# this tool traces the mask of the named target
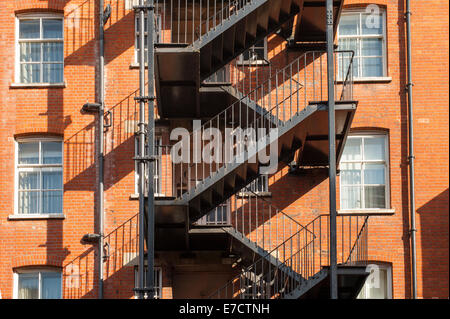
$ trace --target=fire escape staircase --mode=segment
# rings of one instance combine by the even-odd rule
[[[168,18],[163,15],[162,20],[172,19],[170,35],[163,35],[161,42],[156,44],[155,59],[155,72],[158,113],[165,118],[205,118],[219,113],[226,105],[219,103],[213,105],[204,102],[213,91],[212,85],[205,86],[205,80],[237,58],[256,43],[272,33],[280,31],[280,34],[288,35],[298,43],[302,41],[307,44],[323,42],[325,33],[321,25],[325,26],[325,8],[323,2],[314,0],[237,0],[210,2],[209,0],[189,3],[179,0],[174,2]],[[343,0],[335,1],[335,18],[337,22],[341,11]],[[167,10],[165,1],[157,1],[156,5]],[[292,22],[296,19],[295,27]]]

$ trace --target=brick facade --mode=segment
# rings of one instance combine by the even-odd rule
[[[2,298],[13,298],[13,269],[29,266],[64,267],[64,298],[93,298],[97,296],[96,253],[92,246],[80,243],[82,235],[96,231],[97,173],[96,116],[80,114],[81,107],[86,101],[95,102],[97,90],[96,71],[98,63],[97,28],[98,0],[65,0],[57,1],[30,0],[26,1],[2,1],[0,13],[1,100],[0,157],[0,290]],[[448,298],[448,253],[449,163],[448,118],[448,62],[448,0],[412,1],[412,44],[416,178],[418,293],[421,298]],[[351,131],[386,131],[389,137],[390,199],[394,215],[370,217],[369,256],[371,260],[392,264],[393,298],[410,298],[409,216],[407,103],[405,93],[406,69],[404,1],[388,0],[373,0],[368,3],[356,0],[346,0],[346,8],[374,3],[386,7],[388,77],[382,81],[354,83],[354,95],[359,102]],[[107,0],[113,9],[105,30],[105,61],[106,109],[112,112],[113,124],[105,133],[105,234],[112,232],[138,212],[138,203],[135,199],[134,140],[138,108],[133,98],[138,90],[138,69],[134,67],[134,11],[125,9],[124,0]],[[61,136],[64,142],[64,219],[44,219],[18,220],[8,217],[14,214],[15,138],[36,135]],[[24,87],[14,85],[15,16],[22,13],[55,11],[64,15],[64,87]],[[307,223],[317,215],[328,212],[328,190],[327,173],[315,171],[299,176],[289,175],[287,167],[270,177],[269,187],[273,204],[302,223]],[[226,266],[211,270],[200,264],[174,268],[174,256],[162,254],[157,256],[157,265],[162,267],[163,298],[185,297],[185,270],[205,275],[216,272],[226,279],[232,275]],[[134,281],[133,262],[125,266],[117,262],[118,254],[105,262],[105,298],[131,298]],[[273,34],[268,41],[268,54],[275,68],[281,68],[298,56],[299,52],[287,50],[285,40]],[[157,133],[167,145],[170,127],[160,123]],[[74,269],[86,276],[77,279],[77,290],[69,287]],[[212,287],[198,287],[193,294],[203,298]],[[132,259],[129,251],[122,250],[120,257]]]

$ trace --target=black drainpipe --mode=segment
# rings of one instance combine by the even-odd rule
[[[408,160],[409,164],[410,196],[410,221],[411,255],[412,281],[412,295],[413,299],[417,299],[417,281],[416,258],[416,235],[415,202],[414,166],[414,162],[415,158],[414,153],[414,142],[413,119],[413,106],[412,89],[413,83],[412,83],[411,50],[411,32],[410,19],[411,13],[410,4],[410,0],[406,0],[406,10],[405,14],[407,33],[407,84],[406,86],[408,102],[408,114],[409,136],[409,151]]]

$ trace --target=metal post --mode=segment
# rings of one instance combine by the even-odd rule
[[[411,38],[410,15],[411,17],[410,1],[406,0],[406,13],[405,13],[407,32],[407,81],[408,111],[409,139],[409,152],[408,156],[409,164],[410,197],[410,225],[411,247],[412,289],[412,298],[417,300],[417,281],[416,258],[416,235],[415,200],[414,166],[414,162],[415,158],[414,153],[414,141],[413,118],[413,109],[412,86],[413,86],[412,79],[412,74],[411,43]]]
[[[335,139],[335,109],[334,86],[334,60],[333,53],[334,49],[333,6],[333,0],[326,0],[326,5],[327,27],[326,31],[327,53],[327,69],[328,91],[328,124],[329,158],[329,192],[330,226],[330,293],[331,299],[338,299],[337,274],[337,254],[336,225],[336,162]]]
[[[138,187],[139,197],[139,257],[138,280],[138,298],[142,300],[144,296],[143,292],[144,286],[144,255],[145,235],[144,231],[145,215],[145,199],[144,195],[145,175],[145,163],[142,159],[145,155],[145,101],[141,98],[145,96],[145,52],[144,48],[145,42],[144,14],[143,5],[145,0],[140,0],[141,7],[139,10],[139,93],[140,97],[139,102],[139,113],[138,134],[139,142],[138,151],[139,163],[138,167],[139,171],[139,183]]]
[[[148,9],[147,12],[148,34],[148,86],[148,93],[149,97],[148,102],[148,123],[147,138],[149,157],[153,158],[155,154],[154,135],[155,124],[154,119],[154,38],[155,25],[154,12],[154,0],[147,0]],[[147,271],[147,278],[148,298],[154,298],[154,229],[155,217],[154,194],[154,167],[153,162],[149,162],[148,167],[148,207],[147,250],[147,262],[148,266]]]
[[[104,74],[104,1],[100,0],[99,3],[99,53],[100,57],[99,62],[99,106],[98,120],[99,140],[99,148],[98,159],[99,165],[98,190],[99,194],[98,213],[98,227],[99,231],[98,254],[98,272],[99,285],[98,298],[103,300],[103,292],[104,274],[103,263],[104,255],[103,251],[104,241],[104,131]]]

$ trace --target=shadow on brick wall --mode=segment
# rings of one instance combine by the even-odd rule
[[[423,298],[449,298],[449,189],[447,189],[419,208],[417,211],[420,223],[419,233],[417,237],[420,241],[420,247],[418,244],[418,263],[421,263],[422,273],[418,272],[418,280],[422,279],[422,294]]]

